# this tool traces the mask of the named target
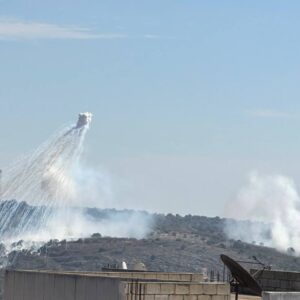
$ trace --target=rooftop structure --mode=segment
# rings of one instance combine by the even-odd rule
[[[63,272],[12,270],[7,270],[5,275],[4,300],[107,300],[213,300],[230,300],[230,287],[228,283],[213,283],[203,282],[202,274],[184,273],[133,272],[100,272],[96,273],[84,272]]]

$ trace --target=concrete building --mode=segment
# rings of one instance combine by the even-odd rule
[[[300,298],[300,293],[298,292],[263,292],[262,296],[262,300],[299,300]]]
[[[182,273],[131,272],[100,272],[96,273],[80,272],[19,271],[7,270],[5,275],[4,294],[4,300],[229,300],[230,296],[230,287],[228,283],[213,283],[203,282],[202,274]]]
[[[258,282],[264,291],[274,291],[300,292],[300,272],[285,271],[273,270],[257,270],[253,269],[249,271],[254,276],[256,281]]]

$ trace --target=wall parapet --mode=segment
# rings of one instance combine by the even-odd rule
[[[185,281],[180,272],[180,280],[164,280],[163,273],[157,273],[155,279],[143,278],[136,278],[116,277],[117,273],[112,276],[108,276],[111,274],[98,273],[35,271],[7,270],[5,275],[4,300],[110,300],[230,300],[230,287],[228,283],[204,282],[196,281],[200,277],[186,276],[187,281]],[[167,278],[173,278],[178,279],[174,273]]]

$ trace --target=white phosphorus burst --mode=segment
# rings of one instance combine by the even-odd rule
[[[72,172],[78,163],[82,150],[82,144],[90,124],[92,117],[92,113],[80,113],[76,125],[64,129],[45,142],[32,153],[20,159],[13,165],[4,171],[2,186],[2,201],[0,207],[0,238],[3,239],[6,235],[15,236],[23,236],[27,230],[37,230],[46,226],[48,221],[53,217],[54,208],[58,207],[62,210],[71,203],[75,195],[75,187],[72,176]],[[23,209],[25,202],[39,208],[34,210]],[[15,199],[18,201],[3,201]]]
[[[106,174],[84,167],[80,161],[84,139],[92,119],[92,113],[80,113],[76,124],[65,128],[54,135],[30,154],[21,158],[3,172],[2,192],[0,202],[0,239],[10,250],[15,241],[23,240],[18,245],[27,248],[31,245],[38,245],[50,239],[69,239],[89,236],[93,233],[98,232],[106,236],[143,238],[149,231],[152,223],[152,217],[148,214],[141,212],[131,212],[127,211],[119,212],[113,210],[109,212],[99,214],[98,207],[103,204],[102,200],[107,196],[111,199],[112,190]],[[96,208],[90,209],[85,206],[89,204]]]

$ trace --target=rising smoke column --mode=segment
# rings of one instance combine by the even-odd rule
[[[4,239],[8,237],[24,237],[28,231],[33,231],[37,232],[46,225],[53,216],[53,212],[59,208],[61,210],[70,205],[76,194],[76,187],[73,181],[72,173],[78,162],[82,151],[82,145],[92,117],[92,113],[81,113],[76,124],[66,128],[56,134],[40,146],[32,153],[20,159],[13,165],[4,171],[3,177],[0,210],[0,238]],[[25,202],[36,207],[35,209],[28,209],[24,203]],[[10,200],[15,198],[17,201],[2,202],[4,200]]]
[[[300,198],[294,181],[290,178],[280,175],[262,175],[254,172],[249,175],[247,184],[240,190],[235,200],[228,203],[226,210],[226,216],[231,218],[253,221],[251,222],[237,223],[232,220],[228,220],[226,231],[230,238],[239,239],[248,242],[256,241],[257,243],[261,242],[265,244],[276,248],[281,251],[285,251],[290,247],[294,248],[298,255],[300,254]]]

